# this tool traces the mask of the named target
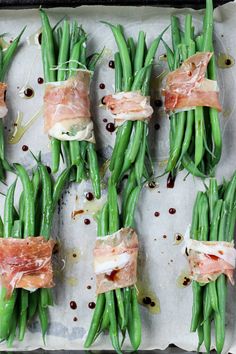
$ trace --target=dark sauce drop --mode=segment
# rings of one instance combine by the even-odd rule
[[[75,254],[74,252],[72,256],[74,257],[72,258],[74,258],[78,257],[77,256],[76,252]]]
[[[175,214],[176,213],[176,209],[174,208],[170,208],[169,211],[170,214]]]
[[[157,122],[154,126],[155,130],[159,130],[160,128],[160,126]]]
[[[155,217],[159,217],[160,216],[160,212],[156,211],[154,214]]]
[[[30,148],[26,145],[23,145],[22,148],[23,151],[28,151],[29,149]]]
[[[99,88],[101,89],[105,89],[105,84],[104,83],[100,83]]]
[[[48,166],[46,166],[48,173],[51,174],[51,168]]]
[[[113,281],[117,280],[119,271],[119,268],[118,270],[114,270],[108,275],[107,273],[105,276],[109,281]]]
[[[30,98],[34,96],[34,92],[33,89],[29,88],[26,88],[24,91],[24,95],[28,98]]]
[[[156,187],[156,185],[155,181],[152,181],[148,183],[148,187],[152,189]]]
[[[74,310],[77,309],[77,303],[75,301],[71,301],[70,304],[70,308]]]
[[[104,98],[105,100],[105,96],[103,96],[101,100],[102,105],[105,105]]]
[[[73,321],[77,322],[75,321],[78,321],[78,318],[76,317],[74,317],[73,320]]]
[[[109,65],[110,68],[114,69],[115,68],[115,64],[114,60],[110,60],[108,65]]]
[[[92,201],[94,199],[94,195],[90,192],[87,192],[85,196],[88,201]]]
[[[225,65],[227,65],[227,66],[231,65],[231,60],[229,58],[225,60]]]
[[[37,80],[38,84],[43,84],[44,80],[42,77],[39,77]]]
[[[152,302],[150,297],[144,297],[143,299],[143,303],[146,305],[152,304],[150,303]]]
[[[176,235],[176,240],[179,241],[182,239],[181,235],[179,234]]]
[[[155,107],[161,107],[162,105],[162,100],[160,99],[156,99],[154,102]]]
[[[105,117],[103,120],[104,123],[107,123],[108,121]]]
[[[152,301],[150,305],[151,307],[155,307],[156,303],[155,305],[155,302]]]
[[[185,286],[189,285],[190,281],[190,279],[186,277],[184,277],[183,285]]]
[[[96,305],[94,302],[89,302],[88,306],[90,309],[94,309]]]
[[[167,235],[163,235],[163,238],[166,239],[167,237]]]
[[[170,172],[167,179],[167,188],[174,188],[175,180],[176,177],[174,176],[172,176],[171,172]]]
[[[90,290],[91,288],[90,284],[89,286],[88,284],[87,289]]]
[[[113,132],[115,131],[115,127],[114,123],[108,123],[106,126],[106,130],[112,133]]]
[[[85,225],[89,225],[91,221],[89,220],[91,219],[86,218],[85,220],[84,218],[84,223]]]
[[[42,38],[42,33],[43,32],[39,33],[38,38],[38,42],[41,46]]]

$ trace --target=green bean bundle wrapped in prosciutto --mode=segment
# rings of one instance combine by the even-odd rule
[[[234,233],[236,218],[236,172],[232,178],[233,179],[218,186],[215,178],[210,179],[209,186],[205,192],[198,192],[193,211],[190,238],[187,242],[186,247],[186,252],[188,259],[192,278],[193,300],[191,330],[193,332],[198,331],[199,341],[199,349],[203,342],[208,353],[211,349],[211,332],[212,322],[214,322],[215,334],[215,347],[218,353],[223,352],[225,338],[226,316],[227,277],[232,284],[233,282],[233,272],[235,267],[236,253],[234,246]]]
[[[180,31],[178,18],[172,15],[171,24],[172,44],[173,50],[171,50],[165,42],[168,65],[171,72],[167,75],[166,86],[163,92],[165,99],[165,108],[170,117],[169,156],[166,172],[171,173],[173,177],[181,167],[187,169],[189,173],[202,178],[213,175],[215,168],[221,157],[222,143],[218,114],[221,109],[218,96],[219,92],[216,80],[216,69],[213,44],[213,7],[212,0],[206,0],[206,9],[203,24],[203,32],[199,35],[195,35],[191,15],[185,15],[184,33]]]
[[[115,144],[110,163],[111,174],[108,183],[108,199],[99,215],[98,222],[98,235],[94,252],[94,265],[97,282],[97,300],[95,310],[85,344],[86,348],[90,347],[100,333],[108,330],[113,347],[119,354],[127,332],[133,349],[137,350],[141,342],[141,321],[135,285],[136,281],[136,276],[138,245],[138,237],[134,229],[134,215],[139,196],[143,183],[152,175],[152,171],[147,142],[148,122],[152,113],[149,94],[150,88],[150,80],[154,57],[161,39],[162,34],[154,40],[148,49],[146,44],[145,33],[140,30],[136,44],[132,37],[126,38],[120,25],[115,26],[109,24],[117,44],[119,50],[115,55],[115,94],[107,96],[102,100],[114,118],[118,126]],[[118,191],[123,175],[128,173],[128,178],[124,183],[121,195],[121,206],[118,202]]]
[[[38,167],[33,173],[32,179],[28,174],[24,167],[19,164],[14,164],[17,174],[22,184],[23,190],[19,200],[19,205],[16,209],[14,205],[14,200],[16,181],[9,187],[5,200],[3,221],[0,217],[0,265],[1,281],[0,304],[0,340],[6,340],[10,348],[16,336],[21,342],[24,338],[28,321],[32,320],[35,315],[38,315],[41,324],[43,339],[48,329],[48,306],[53,305],[52,293],[50,288],[54,286],[51,259],[54,241],[50,240],[50,236],[54,211],[63,189],[65,183],[68,179],[69,173],[69,169],[64,170],[54,183],[45,165],[39,162]]]
[[[4,41],[2,37],[5,35],[0,36],[2,40],[0,46],[0,181],[5,181],[5,174],[9,167],[9,165],[6,160],[5,155],[4,131],[4,127],[3,118],[7,116],[8,111],[5,100],[5,96],[7,89],[7,85],[5,82],[5,77],[18,47],[21,37],[24,31],[24,28],[21,32],[7,48],[3,48]]]
[[[45,132],[50,136],[52,157],[52,170],[54,173],[58,171],[61,153],[68,167],[73,165],[71,179],[73,181],[80,182],[90,176],[96,198],[100,198],[100,178],[95,144],[94,129],[90,111],[89,91],[91,78],[97,61],[101,55],[97,53],[87,56],[87,35],[81,26],[79,28],[76,21],[71,24],[65,19],[62,26],[52,29],[46,13],[41,8],[40,13],[43,27],[42,34],[42,58],[44,70],[44,75],[46,83],[45,87],[44,104],[44,122]]]

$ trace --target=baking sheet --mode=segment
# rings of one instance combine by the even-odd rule
[[[152,189],[145,187],[142,192],[136,214],[136,225],[140,240],[139,269],[139,291],[142,296],[151,296],[156,303],[160,302],[160,313],[151,313],[148,308],[141,306],[143,329],[143,337],[141,349],[165,349],[171,342],[186,350],[195,350],[197,346],[197,335],[189,333],[191,315],[192,295],[191,286],[181,287],[178,278],[186,268],[186,261],[181,254],[182,243],[174,242],[176,233],[184,234],[190,222],[193,203],[198,189],[203,189],[202,181],[190,176],[185,180],[186,171],[179,174],[173,189],[166,189],[166,176],[158,180],[159,186]],[[15,342],[13,350],[31,350],[41,347],[48,350],[71,349],[82,349],[93,311],[88,307],[89,303],[95,301],[95,285],[92,264],[92,251],[96,235],[96,223],[92,216],[101,206],[106,194],[104,189],[101,202],[85,202],[84,193],[91,190],[90,183],[84,183],[79,186],[73,183],[65,192],[56,215],[52,235],[59,240],[59,252],[55,267],[57,278],[57,285],[54,290],[56,306],[50,309],[50,326],[45,346],[42,340],[38,321],[31,323],[23,343]],[[114,70],[107,66],[116,47],[110,30],[99,21],[104,20],[124,24],[126,33],[137,37],[138,30],[142,29],[147,32],[148,43],[154,39],[169,23],[171,13],[182,14],[189,11],[147,7],[143,8],[121,7],[83,7],[75,9],[59,8],[48,11],[52,23],[56,23],[66,13],[69,19],[77,18],[90,34],[89,50],[100,50],[105,47],[104,55],[95,74],[91,89],[92,110],[96,125],[99,154],[105,162],[112,150],[115,136],[107,131],[103,119],[111,120],[104,109],[99,106],[101,98],[114,90]],[[43,91],[43,85],[38,84],[37,79],[43,75],[40,57],[40,49],[38,45],[28,45],[26,39],[41,27],[37,10],[20,10],[16,11],[2,10],[0,14],[0,33],[5,32],[9,29],[8,39],[14,37],[26,23],[28,25],[23,37],[24,43],[16,56],[8,78],[8,99],[9,113],[6,121],[6,134],[11,135],[18,112],[22,112],[25,123],[41,108]],[[235,152],[236,148],[235,93],[235,83],[236,65],[228,69],[219,69],[219,83],[223,108],[221,119],[223,135],[223,155],[217,171],[218,180],[230,177],[236,167]],[[17,144],[8,145],[7,155],[10,160],[22,163],[30,170],[35,164],[29,151],[23,151],[21,146],[26,145],[36,154],[41,149],[43,161],[50,165],[50,157],[48,139],[43,132],[43,120],[41,115]],[[236,3],[230,3],[216,10],[215,17],[215,41],[216,53],[227,53],[235,57],[235,33]],[[156,108],[150,127],[149,137],[157,175],[162,174],[168,154],[168,141],[169,121],[165,116],[162,108]],[[227,329],[225,352],[236,353],[236,331],[235,326],[236,310],[234,305],[235,289],[229,286],[228,300]],[[152,95],[154,99],[160,98],[160,81],[167,64],[162,61],[156,61],[152,85]],[[93,349],[112,349],[107,335],[99,337]],[[33,98],[27,99],[19,97],[19,91],[27,86],[33,87],[35,94]],[[195,29],[201,27],[202,13],[190,11],[194,14]],[[70,309],[70,301],[77,301],[77,310]],[[167,32],[164,39],[169,43],[171,32]],[[164,53],[164,48],[160,46],[157,57]],[[176,208],[176,214],[169,214],[169,208]],[[89,218],[91,222],[88,226],[84,224],[84,218]],[[7,350],[4,341],[0,346],[0,350]],[[89,211],[74,216],[77,210]],[[98,88],[100,83],[105,83],[105,89]],[[158,131],[153,127],[157,124],[161,125]],[[160,213],[159,217],[153,216],[156,211]],[[128,342],[124,347],[130,349]],[[1,208],[4,201],[1,196]],[[152,312],[157,312],[157,305]]]

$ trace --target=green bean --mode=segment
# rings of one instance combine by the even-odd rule
[[[115,92],[119,92],[122,91],[122,66],[119,52],[117,52],[114,57],[115,67]]]
[[[48,320],[47,309],[42,307],[40,301],[38,304],[38,312],[41,325],[43,339],[45,342],[45,337],[48,327]]]
[[[185,169],[186,169],[194,176],[202,178],[206,178],[206,175],[199,170],[195,165],[193,161],[192,161],[190,157],[186,152],[185,154],[182,158],[181,162],[183,165]]]
[[[204,152],[203,137],[203,122],[204,118],[203,113],[203,107],[196,107],[195,110],[195,164],[197,167],[202,160]]]
[[[171,26],[172,42],[172,46],[175,53],[176,51],[178,46],[181,42],[181,40],[179,28],[179,21],[177,17],[175,16],[171,16]]]
[[[0,79],[1,82],[4,82],[4,78],[6,73],[8,69],[12,59],[16,51],[20,41],[22,35],[25,30],[26,27],[24,27],[20,34],[15,38],[4,53],[3,58],[3,62]]]
[[[135,121],[133,125],[134,135],[132,139],[131,139],[126,151],[123,165],[122,172],[123,173],[127,171],[131,165],[135,160],[137,155],[140,148],[140,144],[141,138],[143,135],[144,127],[144,123],[141,121]]]
[[[13,223],[14,222],[13,217],[14,196],[14,194],[17,180],[9,187],[6,197],[4,207],[4,236],[5,238],[12,237],[12,233]]]
[[[141,341],[141,321],[139,309],[137,299],[136,291],[135,287],[132,287],[131,292],[131,300],[130,315],[128,325],[128,329],[131,343],[135,352],[139,348]]]
[[[134,63],[134,75],[136,75],[139,70],[143,67],[144,56],[145,40],[145,34],[143,31],[139,31],[138,42],[137,41],[137,46],[135,54]]]
[[[125,151],[128,145],[132,127],[132,123],[131,121],[127,121],[120,127],[121,131],[120,135],[119,144],[117,147],[116,156],[116,161],[112,174],[112,182],[115,184],[118,180],[121,174],[123,165]]]
[[[110,323],[109,327],[109,331],[113,347],[116,351],[118,354],[122,354],[119,342],[118,331],[117,321],[116,316],[115,305],[114,292],[110,291],[105,293],[106,303],[107,301],[109,312],[109,319]]]
[[[46,13],[43,9],[40,9],[40,14],[43,27],[43,34],[45,41],[44,43],[47,51],[47,57],[49,68],[49,78],[46,78],[47,81],[51,81],[52,82],[56,81],[56,71],[52,70],[55,66],[56,64],[55,55],[54,42],[53,37],[53,33],[48,17]]]
[[[69,147],[69,142],[67,141],[61,141],[61,145],[63,150],[63,158],[65,163],[67,167],[70,167],[71,165],[71,159]]]
[[[0,215],[0,237],[4,237],[4,224]]]
[[[178,119],[177,132],[176,131],[175,143],[173,147],[173,150],[170,151],[170,155],[166,169],[166,172],[169,172],[173,170],[180,156],[182,143],[184,134],[184,129],[186,121],[186,112],[180,112],[179,114],[178,112],[178,117],[175,119]]]
[[[134,41],[132,37],[129,37],[127,41],[127,44],[130,56],[131,62],[134,62],[135,55],[136,49]]]
[[[66,168],[59,176],[56,181],[53,188],[52,201],[53,201],[52,205],[52,209],[55,210],[56,205],[59,200],[61,196],[62,191],[66,182],[67,182],[70,171],[70,168]]]
[[[29,303],[28,300],[28,294],[27,290],[23,289],[20,289],[20,307],[19,326],[19,330],[18,339],[19,341],[23,341],[26,329],[27,317],[27,312]]]
[[[36,313],[38,304],[38,300],[39,292],[37,291],[33,292],[30,292],[29,295],[29,301],[28,314],[28,318],[31,319],[33,318]]]
[[[10,348],[12,347],[13,342],[15,338],[17,325],[17,314],[16,309],[15,309],[12,316],[11,321],[11,327],[10,332],[7,339],[7,347]]]
[[[107,302],[103,313],[101,325],[101,331],[105,331],[109,326],[109,309],[107,305]]]
[[[42,199],[42,217],[40,231],[40,235],[41,235],[47,240],[49,239],[50,235],[52,220],[52,184],[50,176],[48,172],[47,167],[40,163],[39,166],[38,164],[42,182],[42,194],[43,192]]]
[[[24,231],[24,238],[35,235],[34,234],[34,228],[35,212],[34,195],[34,191],[33,186],[26,171],[23,166],[20,165],[15,163],[14,166],[21,180],[23,187],[24,195],[25,203],[24,201],[25,210]]]
[[[5,158],[5,151],[4,136],[4,129],[3,120],[4,119],[0,118],[0,159],[4,160]]]
[[[208,286],[204,288],[203,307],[204,319],[203,323],[204,343],[206,350],[209,354],[210,351],[211,343],[211,320],[212,306],[210,297],[209,293],[209,289]]]
[[[135,174],[138,186],[139,185],[141,185],[141,180],[142,178],[144,165],[146,148],[147,130],[147,126],[144,122],[143,138],[142,143],[141,141],[140,147],[135,163],[134,167],[135,169]]]
[[[127,226],[133,227],[134,218],[134,214],[135,210],[139,195],[143,186],[140,185],[136,187],[135,188],[131,193],[127,202],[127,206],[125,208],[125,217],[124,224],[127,228]]]
[[[87,148],[88,157],[88,161],[90,177],[95,195],[95,196],[98,200],[101,196],[100,176],[98,162],[97,154],[95,150],[94,144],[90,143],[88,143]]]
[[[62,81],[66,79],[66,73],[65,69],[67,68],[67,64],[66,63],[68,60],[69,51],[70,39],[70,29],[68,21],[65,20],[63,26],[61,43],[59,51],[58,66],[57,77],[57,81]]]
[[[60,158],[61,145],[61,141],[55,138],[51,137],[50,141],[52,157],[52,173],[57,173],[59,168]]]
[[[129,91],[131,86],[132,74],[132,68],[131,61],[127,45],[123,34],[121,30],[118,26],[116,27],[112,25],[108,24],[110,27],[114,35],[115,40],[118,47],[121,61],[122,65],[123,79],[123,91]]]

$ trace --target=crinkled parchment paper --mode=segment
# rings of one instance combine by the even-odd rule
[[[203,189],[202,181],[190,176],[185,180],[186,170],[179,174],[173,189],[166,189],[166,176],[159,179],[159,187],[151,189],[144,187],[136,213],[136,225],[140,240],[139,269],[139,289],[141,296],[150,296],[156,305],[153,309],[141,306],[143,329],[142,349],[166,348],[170,342],[186,350],[195,350],[197,346],[197,335],[189,333],[192,299],[191,286],[181,287],[179,277],[188,266],[181,253],[182,243],[175,243],[175,233],[183,234],[191,221],[192,208],[197,189]],[[59,240],[59,252],[55,261],[56,281],[57,285],[54,290],[56,304],[50,311],[50,325],[45,347],[41,338],[39,322],[31,323],[23,343],[15,342],[14,350],[29,350],[41,347],[48,349],[82,349],[93,311],[88,307],[89,303],[95,301],[95,286],[92,262],[92,252],[96,235],[96,223],[92,216],[100,207],[105,197],[105,190],[101,202],[85,202],[84,193],[92,190],[89,182],[79,186],[72,184],[64,194],[55,221],[52,236]],[[101,98],[114,90],[114,70],[107,66],[116,48],[110,29],[99,21],[104,20],[124,24],[126,33],[137,37],[138,30],[143,29],[147,34],[148,43],[154,39],[170,22],[170,14],[186,14],[189,10],[179,10],[150,7],[95,7],[52,9],[48,10],[51,21],[55,23],[66,14],[70,19],[77,18],[89,33],[89,51],[105,49],[103,58],[98,66],[91,88],[92,109],[95,121],[99,152],[104,161],[109,157],[115,136],[107,131],[103,119],[111,120],[104,109],[99,106]],[[27,28],[23,36],[24,43],[16,56],[8,77],[8,96],[9,113],[6,119],[6,134],[11,134],[18,111],[23,113],[25,123],[40,109],[42,103],[43,85],[38,85],[37,78],[43,76],[39,45],[28,45],[26,39],[41,27],[37,10],[8,11],[3,9],[0,13],[0,33],[7,32],[10,40],[27,24]],[[236,90],[235,85],[236,65],[231,68],[218,70],[223,110],[221,117],[223,137],[223,156],[216,172],[220,181],[223,176],[229,179],[236,166],[235,154],[236,148],[236,123],[235,114]],[[41,150],[44,163],[50,164],[50,158],[48,138],[43,132],[43,119],[41,115],[17,144],[8,145],[8,156],[11,161],[19,161],[31,170],[34,163],[29,151],[23,152],[22,145],[27,145],[35,153]],[[236,19],[236,3],[230,3],[215,11],[215,42],[216,54],[224,53],[236,56],[236,35],[234,30]],[[168,154],[168,141],[169,121],[165,116],[162,108],[157,108],[150,126],[149,138],[155,163],[157,176],[162,173]],[[225,352],[236,353],[236,331],[235,327],[236,311],[235,303],[236,293],[235,289],[229,285]],[[157,62],[153,79],[153,98],[160,98],[160,81],[167,64],[163,61]],[[25,86],[31,86],[36,93],[30,100],[19,97],[19,90]],[[94,349],[110,349],[111,347],[106,335],[97,340]],[[194,16],[194,23],[196,30],[202,23],[202,13],[191,11]],[[77,310],[70,309],[70,301],[76,301]],[[170,43],[170,30],[163,37]],[[160,45],[158,56],[164,53],[164,47]],[[169,208],[176,208],[176,214],[169,214]],[[88,226],[84,224],[84,218],[89,218],[91,222]],[[7,348],[4,342],[0,344],[1,351]],[[105,83],[105,89],[98,88],[100,83]],[[160,302],[160,314],[157,310],[158,298]],[[153,129],[157,122],[160,126],[159,130]],[[156,211],[160,213],[159,217],[153,216]],[[83,213],[77,212],[84,209]]]

